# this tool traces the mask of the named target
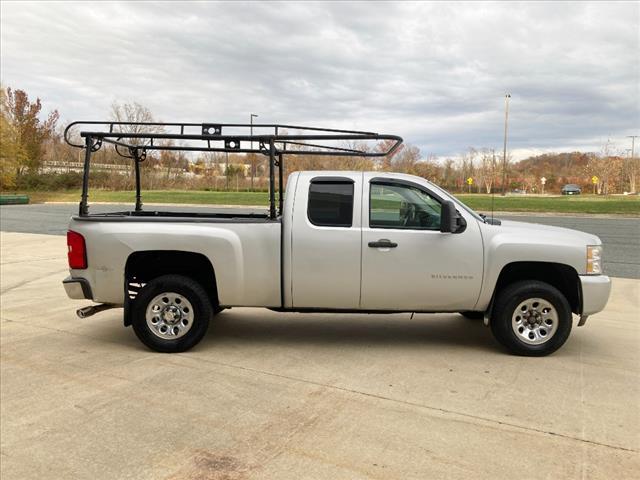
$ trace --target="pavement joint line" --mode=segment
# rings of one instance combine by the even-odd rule
[[[2,320],[3,320],[38,329],[47,330],[53,332],[64,333],[76,336],[93,339],[94,340],[101,340],[105,342],[118,345],[122,345],[120,342],[105,340],[99,337],[94,337],[94,336],[67,330],[41,325],[31,324],[21,319],[19,320],[13,319],[3,315],[1,316]],[[28,340],[27,338],[22,340]],[[21,341],[20,339],[15,341]]]
[[[636,265],[640,265],[640,262],[627,262],[615,261],[605,260],[604,263],[621,264]]]
[[[579,348],[578,352],[580,364],[580,389],[581,431],[581,435],[584,436],[586,427],[585,420],[585,395],[584,397],[585,389],[584,367],[583,356],[583,338],[581,335],[578,340],[578,344]],[[586,448],[583,447],[581,453],[582,460],[581,463],[581,478],[586,480],[587,476],[586,468],[587,462],[587,453]]]
[[[1,262],[0,265],[7,265],[23,263],[31,262],[35,262],[47,260],[59,260],[61,256],[56,256],[54,257],[30,258],[31,259],[24,260],[20,260],[4,262]]]
[[[38,281],[50,276],[55,275],[68,271],[68,268],[46,273],[39,277],[26,280],[15,285],[9,287],[3,290],[0,290],[0,294],[5,294],[11,291],[24,286],[31,283]]]
[[[229,368],[238,369],[289,380],[337,390],[348,393],[374,398],[380,400],[411,406],[433,411],[439,412],[446,415],[458,416],[491,424],[509,427],[531,433],[533,432],[545,435],[553,436],[588,444],[633,453],[640,453],[640,450],[574,437],[570,435],[525,426],[484,417],[409,401],[401,400],[381,395],[319,382],[298,377],[290,376],[248,367],[196,357],[186,354],[175,353],[174,355],[188,358],[194,360],[210,363]]]

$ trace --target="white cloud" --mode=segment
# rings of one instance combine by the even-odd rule
[[[157,2],[105,3],[1,2],[2,83],[42,98],[46,108],[58,108],[65,120],[105,118],[113,100],[137,100],[164,120],[246,122],[250,112],[259,113],[262,122],[296,123],[358,128],[402,135],[409,142],[419,145],[424,154],[452,155],[469,147],[502,147],[504,93],[511,92],[510,145],[515,153],[580,148],[597,150],[600,139],[611,136],[622,139],[640,128],[640,72],[638,64],[640,15],[639,3],[354,3],[177,3]]]

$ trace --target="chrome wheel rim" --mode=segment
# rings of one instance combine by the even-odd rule
[[[547,300],[540,298],[530,298],[520,303],[516,308],[512,316],[512,328],[519,340],[529,345],[538,345],[546,343],[554,336],[557,331],[559,321],[557,312],[554,306]]]
[[[194,316],[193,306],[186,297],[174,292],[163,292],[152,299],[149,303],[146,310],[146,323],[152,333],[158,337],[165,340],[174,340],[183,336],[192,328]]]

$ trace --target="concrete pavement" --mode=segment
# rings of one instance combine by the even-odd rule
[[[590,318],[585,327],[575,328],[565,347],[548,358],[519,358],[503,353],[482,323],[454,315],[362,315],[282,314],[256,309],[234,309],[217,316],[204,341],[189,353],[166,355],[149,352],[121,322],[121,310],[111,310],[81,321],[73,310],[89,303],[67,300],[60,282],[66,274],[65,241],[61,236],[1,233],[0,424],[0,466],[2,479],[51,478],[219,479],[298,478],[324,479],[393,478],[634,478],[640,470],[640,280],[614,279],[612,298],[606,310]]]

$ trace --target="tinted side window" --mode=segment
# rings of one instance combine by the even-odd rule
[[[309,191],[308,212],[308,218],[314,225],[321,226],[348,227],[352,227],[353,207],[353,197],[354,187],[353,183],[341,183],[337,182],[329,183],[311,183]]]
[[[370,227],[377,228],[440,230],[441,204],[436,200],[421,190],[410,186],[378,184],[372,183],[370,189]]]

